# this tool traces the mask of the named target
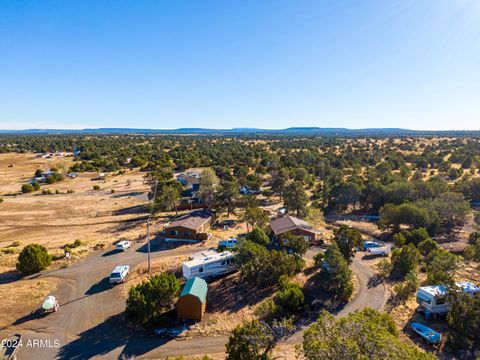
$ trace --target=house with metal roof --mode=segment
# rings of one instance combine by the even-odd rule
[[[205,311],[208,288],[206,281],[198,277],[194,277],[187,281],[181,293],[176,305],[178,319],[183,320],[196,320],[201,321]]]
[[[287,215],[275,219],[270,222],[270,226],[274,235],[274,240],[280,241],[289,235],[303,236],[307,240],[312,244],[317,243],[320,239],[320,232],[312,227],[309,223],[303,220],[294,217],[289,215]]]
[[[195,241],[200,240],[199,235],[201,233],[206,233],[210,226],[213,220],[213,215],[210,211],[204,210],[196,210],[198,211],[193,211],[177,219],[165,228],[165,232],[166,240],[169,241],[173,240],[188,241],[194,242]]]

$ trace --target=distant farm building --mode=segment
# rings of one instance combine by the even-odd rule
[[[172,223],[165,228],[165,236],[167,240],[193,241],[204,240],[200,234],[206,234],[213,221],[213,215],[210,211],[204,210],[198,210],[189,213],[172,222]]]
[[[270,226],[274,235],[274,240],[281,242],[282,239],[289,235],[303,236],[305,240],[307,240],[312,244],[318,243],[320,239],[320,232],[315,229],[307,222],[303,220],[288,215],[272,220]]]
[[[185,320],[196,320],[201,321],[206,307],[206,300],[208,288],[206,281],[198,277],[193,278],[188,280],[185,285],[176,304],[178,319]]]

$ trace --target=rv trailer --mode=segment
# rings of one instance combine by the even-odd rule
[[[187,280],[196,277],[207,279],[236,271],[236,267],[234,263],[234,254],[229,251],[219,253],[211,254],[205,257],[198,257],[186,262],[182,264],[183,277]]]

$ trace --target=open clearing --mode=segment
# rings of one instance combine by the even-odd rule
[[[33,154],[0,154],[0,196],[4,200],[0,205],[0,327],[7,325],[9,320],[31,308],[32,304],[56,288],[57,284],[54,279],[47,279],[40,282],[35,280],[18,280],[18,275],[13,272],[19,250],[29,243],[38,243],[47,247],[50,253],[59,256],[64,255],[63,246],[72,243],[79,238],[83,245],[73,250],[74,260],[87,254],[96,243],[110,244],[120,238],[137,239],[145,235],[144,219],[147,201],[145,195],[149,187],[143,183],[143,173],[132,171],[122,175],[107,177],[105,181],[91,181],[98,175],[94,173],[84,173],[73,179],[67,178],[63,181],[49,185],[43,185],[41,190],[27,194],[20,193],[21,185],[30,180],[36,169],[47,170],[53,167],[66,171],[71,163],[71,158],[57,158],[47,159],[37,157]],[[42,189],[59,190],[60,194],[42,195]],[[64,260],[54,262],[53,267],[64,266]],[[3,252],[8,248],[13,248],[14,254]],[[99,185],[101,190],[93,190],[93,185]],[[65,193],[71,188],[76,192],[72,194]]]

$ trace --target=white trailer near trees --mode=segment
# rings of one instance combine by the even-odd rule
[[[443,285],[437,285],[431,286],[420,287],[417,292],[417,302],[420,306],[420,310],[424,311],[427,318],[429,318],[431,314],[444,314],[448,312],[450,308],[450,305],[447,300],[447,287]],[[456,286],[467,294],[474,294],[480,291],[480,287],[477,286],[469,282],[457,282]]]
[[[210,254],[205,257],[198,257],[186,262],[182,264],[183,277],[187,280],[196,277],[207,279],[230,273],[236,271],[236,266],[234,262],[234,254],[229,251],[223,251],[225,252]]]

